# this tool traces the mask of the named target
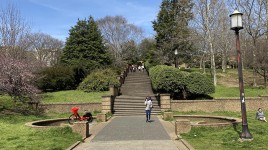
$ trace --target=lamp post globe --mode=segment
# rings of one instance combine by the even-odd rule
[[[174,52],[175,56],[175,68],[178,68],[178,61],[177,63],[178,59],[177,61],[178,50],[176,48]]]
[[[242,119],[242,131],[240,135],[240,138],[243,140],[252,140],[253,138],[250,132],[249,132],[247,120],[246,109],[245,97],[244,88],[243,76],[242,67],[241,53],[240,46],[239,34],[239,30],[243,29],[242,18],[242,16],[243,14],[237,10],[236,10],[230,15],[231,21],[231,30],[235,30],[236,40],[237,59],[238,71],[239,84],[240,96],[241,109]]]
[[[239,30],[243,29],[242,18],[243,13],[242,13],[237,10],[236,10],[230,15],[231,19],[231,29],[234,30]]]

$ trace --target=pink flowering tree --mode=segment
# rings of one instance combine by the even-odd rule
[[[19,101],[24,103],[27,102],[33,102],[37,101],[37,93],[39,92],[37,88],[33,85],[33,80],[35,76],[34,76],[33,72],[36,67],[35,67],[34,63],[31,63],[24,59],[25,60],[16,59],[12,58],[7,55],[3,54],[0,54],[0,91],[2,91],[7,94],[11,96],[14,101],[15,102]]]

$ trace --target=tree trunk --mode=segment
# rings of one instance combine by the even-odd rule
[[[256,39],[253,38],[253,44],[252,55],[253,59],[252,62],[253,66],[252,64],[253,70],[253,87],[256,87],[257,85],[256,80],[256,76],[257,74],[255,68],[256,70],[256,48],[257,50],[256,45]]]
[[[222,58],[222,72],[225,73],[226,71],[226,67],[227,69],[226,64],[226,51],[224,48]]]
[[[211,66],[213,78],[214,87],[215,86],[217,85],[216,70],[215,61],[215,57],[214,53],[213,46],[212,42],[210,40],[210,44],[208,45],[210,45],[211,59]]]
[[[266,69],[264,67],[264,83],[265,89],[267,86],[267,80],[266,73]]]

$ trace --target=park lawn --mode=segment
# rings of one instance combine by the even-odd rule
[[[50,92],[44,93],[42,94],[43,98],[42,99],[42,103],[56,103],[73,102],[101,102],[102,96],[106,96],[109,95],[109,91],[101,92],[92,92],[88,93],[80,90],[70,90],[66,91]]]
[[[1,114],[0,119],[0,128],[1,138],[0,142],[1,148],[11,150],[23,149],[32,150],[40,149],[47,150],[52,150],[50,149],[59,150],[63,150],[69,147],[77,141],[81,141],[82,137],[77,133],[73,133],[70,127],[59,128],[47,129],[33,129],[25,126],[25,123],[30,122],[36,120],[47,119],[52,117],[44,116],[26,116],[18,114],[14,114],[10,115],[5,114],[5,115]]]
[[[217,85],[215,89],[215,93],[211,94],[210,95],[210,96],[215,98],[226,97],[239,97],[239,94],[240,92],[238,87],[226,87],[221,85]],[[258,97],[260,95],[268,95],[268,88],[258,88],[246,87],[244,88],[245,96],[248,97]]]
[[[216,150],[214,149],[221,150],[258,150],[267,149],[268,137],[268,123],[262,122],[255,119],[255,112],[248,112],[247,115],[248,115],[247,119],[248,119],[249,130],[253,137],[253,141],[249,142],[242,142],[238,141],[239,137],[238,132],[242,131],[241,123],[237,125],[236,129],[232,126],[226,127],[214,128],[208,127],[192,128],[190,132],[186,134],[181,134],[182,138],[184,139],[197,150]],[[176,112],[175,114],[191,114],[195,115],[199,114],[207,114],[212,115],[227,116],[241,118],[240,112],[215,112],[211,113],[199,112],[194,112],[180,113]]]

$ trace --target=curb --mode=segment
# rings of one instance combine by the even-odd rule
[[[186,147],[190,150],[195,150],[190,144],[179,135],[177,135],[178,138],[185,146]]]
[[[81,142],[82,141],[78,141],[72,145],[68,148],[65,150],[72,150],[78,146]]]

